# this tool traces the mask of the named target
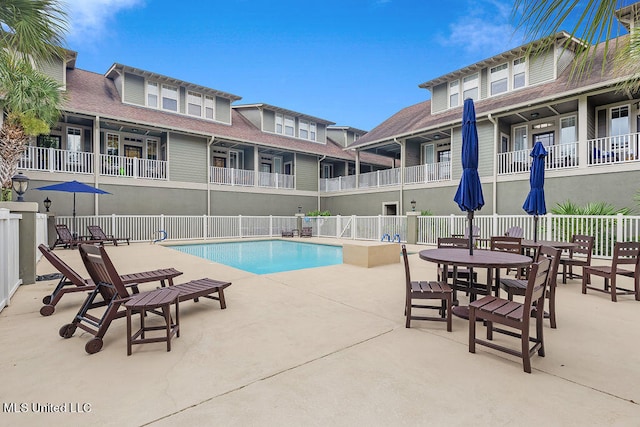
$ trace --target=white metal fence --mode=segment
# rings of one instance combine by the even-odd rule
[[[152,241],[158,238],[160,230],[166,231],[168,240],[185,240],[256,237],[280,237],[282,232],[297,228],[297,219],[293,216],[173,216],[167,215],[139,216],[108,215],[104,216],[77,216],[75,226],[72,217],[57,217],[58,222],[64,223],[82,235],[87,225],[98,224],[108,233],[120,237],[130,237],[132,241]],[[540,240],[550,240],[569,241],[574,234],[587,234],[595,237],[594,257],[611,257],[615,241],[640,241],[640,216],[569,216],[548,214],[539,218],[537,235]],[[407,218],[403,216],[336,216],[304,217],[302,226],[312,227],[312,234],[316,236],[362,240],[392,240],[405,242],[407,238]],[[437,238],[457,234],[463,234],[468,225],[466,214],[443,216],[422,216],[418,218],[417,244],[437,245]],[[517,226],[523,229],[525,238],[533,239],[534,233],[534,221],[531,215],[475,215],[474,224],[480,228],[480,238],[487,239],[494,235],[503,235],[510,227]]]
[[[0,209],[0,310],[9,305],[10,299],[21,283],[19,276],[19,253],[17,249],[19,246],[19,222],[22,216],[18,214],[11,214],[8,209]]]

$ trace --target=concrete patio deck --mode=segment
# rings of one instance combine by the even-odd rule
[[[135,346],[132,357],[126,355],[126,321],[122,318],[112,323],[100,352],[89,356],[83,349],[90,335],[79,330],[69,339],[60,338],[58,328],[72,320],[85,294],[66,294],[51,317],[40,316],[41,299],[54,288],[56,280],[21,287],[0,315],[1,424],[62,426],[285,425],[448,425],[640,426],[640,302],[622,296],[616,304],[602,293],[581,294],[578,279],[557,288],[558,329],[544,328],[547,357],[532,357],[533,374],[523,373],[520,359],[479,346],[475,355],[468,352],[468,321],[454,317],[453,332],[447,334],[444,323],[415,321],[410,330],[404,327],[404,271],[401,263],[370,268],[342,265],[258,276],[188,255],[158,245],[134,244],[107,248],[120,274],[169,266],[185,272],[175,283],[206,277],[234,282],[226,291],[227,309],[222,311],[216,301],[181,302],[181,336],[173,340],[171,353],[163,343]],[[409,246],[413,277],[435,277],[435,266],[419,259],[415,252],[426,247]],[[87,277],[77,250],[56,250],[58,255]],[[39,275],[56,272],[43,258],[38,265]],[[65,413],[45,412],[54,405],[64,405]]]

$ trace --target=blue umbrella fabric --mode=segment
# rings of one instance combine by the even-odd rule
[[[84,183],[74,180],[72,181],[64,182],[57,184],[35,188],[36,190],[49,191],[54,191],[69,192],[73,193],[73,211],[74,233],[76,226],[75,222],[76,212],[76,199],[75,197],[76,193],[108,194],[112,194],[108,192]]]
[[[538,216],[547,214],[544,191],[544,182],[545,158],[548,153],[540,141],[538,141],[531,152],[532,162],[530,172],[530,190],[526,199],[523,205],[523,209],[530,215],[534,215],[534,241],[537,241],[537,228]]]
[[[455,195],[454,200],[458,205],[462,211],[468,211],[469,229],[469,246],[470,254],[473,255],[473,238],[471,230],[473,229],[473,216],[475,210],[480,210],[484,204],[484,201],[480,179],[478,173],[478,137],[476,123],[476,117],[474,103],[472,99],[469,98],[464,101],[462,125],[462,142],[461,157],[463,170],[459,186]]]

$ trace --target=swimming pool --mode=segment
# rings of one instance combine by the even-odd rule
[[[342,247],[329,245],[277,240],[261,240],[259,241],[248,241],[190,245],[169,246],[173,249],[189,254],[256,274],[264,274],[326,266],[342,263]]]

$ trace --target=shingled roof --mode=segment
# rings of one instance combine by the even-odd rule
[[[120,96],[112,80],[104,75],[79,69],[67,69],[67,98],[63,109],[68,112],[92,116],[99,116],[101,120],[110,120],[207,137],[215,137],[267,147],[277,148],[289,151],[346,160],[354,160],[354,154],[347,151],[334,142],[323,144],[263,132],[232,108],[232,124],[230,125],[145,107],[122,103]],[[374,155],[365,157],[367,162],[385,166],[389,159]]]
[[[579,80],[571,79],[571,67],[567,67],[555,80],[506,93],[502,95],[479,100],[475,102],[476,114],[478,119],[493,114],[503,114],[509,111],[515,111],[529,107],[534,103],[537,105],[556,101],[599,88],[614,86],[624,78],[614,76],[612,61],[608,60],[603,71],[601,66],[604,56],[604,42],[595,47],[593,66],[588,75]],[[404,108],[386,120],[349,146],[348,149],[361,148],[387,142],[396,138],[404,138],[460,123],[462,115],[462,106],[431,114],[431,99],[423,102]],[[615,54],[616,44],[625,41],[626,35],[610,41],[609,50],[606,58],[613,58]]]

